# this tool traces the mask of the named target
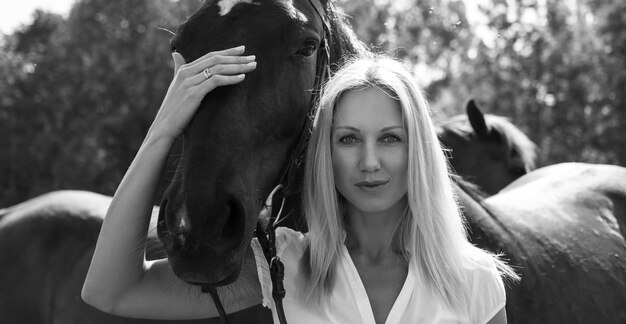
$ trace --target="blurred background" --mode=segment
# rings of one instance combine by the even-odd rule
[[[622,0],[496,0],[492,1],[338,0],[338,5],[344,11],[361,41],[380,51],[390,52],[413,68],[416,79],[426,90],[438,121],[463,112],[467,99],[474,98],[485,112],[508,117],[540,147],[539,166],[572,161],[626,165],[626,3]],[[24,0],[16,4],[5,0],[0,7],[0,209],[46,192],[63,189],[81,189],[112,195],[133,158],[164,96],[172,76],[173,66],[169,52],[170,30],[174,31],[202,2],[198,0],[99,0],[59,1],[39,7],[31,1]],[[174,152],[164,178],[165,182],[173,176]]]

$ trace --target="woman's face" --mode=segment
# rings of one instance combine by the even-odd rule
[[[403,208],[405,196],[407,192],[408,149],[407,136],[402,117],[400,104],[375,87],[367,89],[347,92],[341,98],[336,109],[332,129],[332,162],[336,188],[350,206],[364,213],[384,212],[395,207]]]

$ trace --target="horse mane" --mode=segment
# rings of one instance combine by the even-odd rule
[[[329,19],[331,30],[331,38],[332,40],[329,45],[330,51],[330,67],[333,72],[339,69],[343,63],[355,57],[359,57],[367,54],[369,51],[363,42],[358,39],[347,19],[347,15],[338,9],[335,0],[328,0],[327,4],[325,9]]]
[[[462,190],[474,200],[480,202],[486,198],[490,196],[482,190],[479,186],[472,182],[463,178],[462,176],[455,174],[451,174],[450,177],[453,183],[454,183]]]
[[[484,118],[490,132],[493,132],[499,136],[508,149],[509,156],[519,156],[531,170],[536,167],[537,151],[537,145],[533,142],[509,120],[509,118],[485,113]],[[468,120],[467,115],[458,115],[451,118],[441,126],[445,131],[449,131],[469,141],[474,135],[474,131]]]

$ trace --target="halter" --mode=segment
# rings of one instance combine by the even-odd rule
[[[276,254],[275,237],[275,228],[280,220],[284,204],[286,199],[300,193],[299,186],[296,182],[298,169],[302,166],[309,138],[312,120],[311,115],[318,100],[320,89],[325,79],[330,76],[330,52],[328,43],[330,39],[330,23],[320,0],[309,0],[316,13],[322,21],[324,30],[318,50],[315,82],[308,113],[303,123],[297,145],[292,151],[289,159],[282,169],[278,184],[268,196],[260,213],[260,219],[270,219],[266,227],[262,221],[257,223],[256,235],[262,248],[265,257],[269,265],[272,284],[272,294],[280,324],[287,324],[284,312],[282,301],[286,294],[283,284],[284,272],[284,266]],[[203,286],[201,291],[210,293],[219,313],[223,324],[228,324],[227,316],[218,295],[215,287]],[[272,208],[274,200],[281,201],[279,210]]]

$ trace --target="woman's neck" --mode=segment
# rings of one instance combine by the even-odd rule
[[[391,257],[397,258],[399,251],[394,251],[393,242],[393,236],[405,210],[406,202],[399,202],[391,208],[382,212],[368,213],[361,211],[350,205],[346,209],[349,224],[347,227],[346,246],[353,257],[364,258],[364,261],[371,262],[379,262]]]

